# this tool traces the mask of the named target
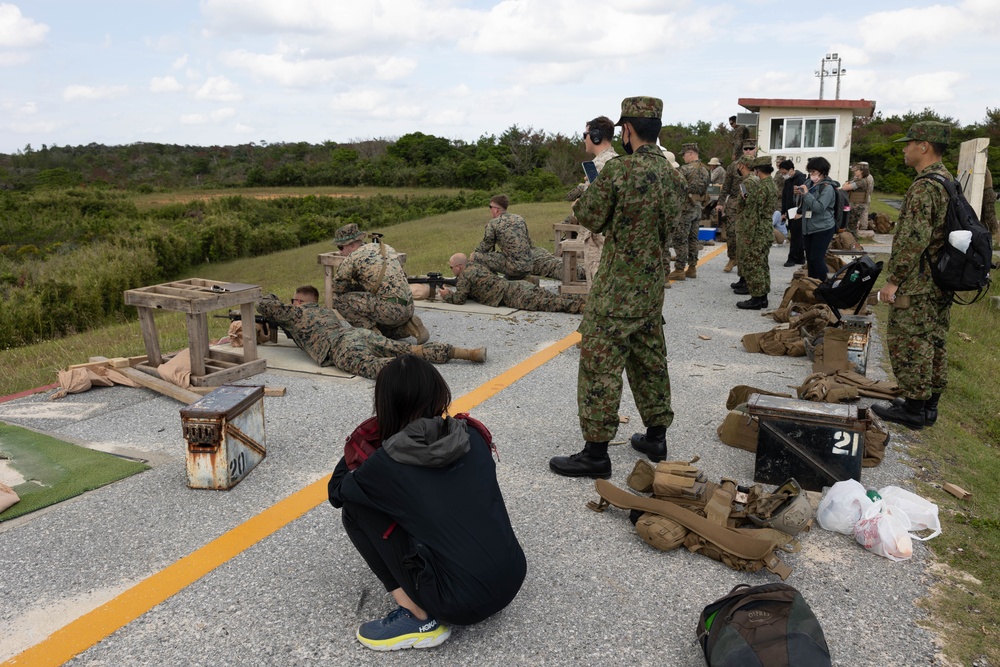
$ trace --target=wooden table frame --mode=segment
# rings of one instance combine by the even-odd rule
[[[153,312],[158,309],[185,313],[191,361],[191,385],[196,386],[217,386],[263,372],[266,368],[266,360],[257,358],[256,335],[244,335],[243,354],[210,349],[208,331],[208,312],[225,308],[239,307],[243,322],[254,322],[256,301],[262,296],[261,287],[254,285],[215,281],[194,278],[124,291],[125,304],[137,307],[144,342],[148,359],[147,364],[137,366],[141,370],[157,376],[156,368],[166,361],[161,353]]]

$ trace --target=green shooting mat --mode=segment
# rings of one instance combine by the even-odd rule
[[[12,519],[149,469],[147,465],[64,442],[49,436],[19,427],[0,423],[0,478],[16,491],[21,500],[0,514],[0,522]]]

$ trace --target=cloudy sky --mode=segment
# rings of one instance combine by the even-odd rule
[[[515,125],[568,134],[581,132],[585,121],[601,113],[616,118],[622,96],[645,94],[664,98],[666,122],[720,121],[739,110],[738,97],[818,98],[819,80],[815,75],[825,54],[837,52],[842,59],[841,98],[874,100],[884,115],[931,107],[966,124],[984,119],[987,107],[1000,107],[997,83],[1000,65],[995,38],[1000,32],[1000,0],[970,0],[948,3],[891,0],[812,3],[758,0],[727,4],[681,0],[131,0],[0,0],[0,153],[45,145],[151,142],[206,145],[291,141],[323,142],[397,136],[414,131],[470,141]],[[835,82],[827,78],[825,98],[833,98]]]

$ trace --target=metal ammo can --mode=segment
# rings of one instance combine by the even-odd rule
[[[266,440],[263,402],[264,386],[223,385],[180,411],[184,438],[187,444],[186,467],[189,488],[228,489],[240,482],[266,455]]]
[[[754,482],[780,484],[793,476],[805,490],[818,491],[839,481],[849,479],[860,480],[866,426],[858,417],[857,407],[853,405],[819,403],[810,401],[754,394],[748,403],[748,413],[758,419],[759,426],[754,475]]]

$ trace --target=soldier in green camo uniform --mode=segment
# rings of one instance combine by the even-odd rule
[[[707,168],[700,162],[698,144],[689,143],[682,146],[682,158],[686,164],[680,167],[680,173],[686,184],[686,194],[680,216],[672,240],[672,245],[676,252],[675,270],[666,276],[667,280],[683,281],[687,278],[697,278],[698,240],[698,232],[702,209],[707,199],[707,190],[711,176]]]
[[[414,304],[407,278],[396,256],[396,251],[381,241],[365,244],[364,235],[354,223],[339,228],[335,234],[334,242],[346,258],[339,266],[332,282],[332,305],[351,325],[376,331],[389,338],[398,339],[413,336],[420,345],[428,340],[429,334],[418,317],[414,316]]]
[[[469,297],[484,305],[496,307],[503,306],[535,311],[580,313],[586,300],[583,295],[557,295],[545,289],[525,281],[511,281],[499,276],[480,264],[468,262],[465,254],[457,253],[450,258],[450,265],[454,274],[458,279],[454,290],[442,286],[438,291],[445,303],[464,304]]]
[[[716,211],[724,214],[724,228],[726,233],[728,261],[724,268],[724,272],[730,272],[738,265],[736,217],[738,204],[741,199],[740,186],[742,179],[739,174],[737,166],[738,160],[734,159],[727,169]],[[755,158],[756,150],[756,140],[747,140],[743,146],[743,157]]]
[[[948,202],[947,192],[942,184],[930,178],[918,178],[930,174],[939,174],[948,179],[952,177],[940,160],[950,140],[950,126],[941,122],[926,121],[913,124],[906,136],[896,141],[905,143],[903,150],[904,162],[919,174],[904,197],[895,229],[886,284],[879,292],[880,301],[890,304],[887,334],[890,361],[902,396],[888,406],[874,405],[872,409],[883,419],[917,429],[936,423],[939,398],[947,385],[947,360],[946,343],[950,320],[951,295],[940,290],[933,280],[929,267],[920,261],[925,252],[935,258],[945,242],[945,219]],[[905,294],[909,303],[903,304]]]
[[[520,279],[529,275],[533,267],[532,244],[524,217],[516,214],[508,213],[509,199],[506,195],[495,195],[490,202],[490,211],[494,217],[487,223],[483,239],[474,251],[472,259],[497,273],[501,273],[510,279]]]
[[[468,350],[441,343],[429,343],[422,345],[412,345],[387,338],[368,329],[342,326],[336,311],[318,306],[318,289],[309,285],[298,288],[293,297],[291,305],[284,305],[274,294],[263,297],[257,304],[257,311],[270,321],[282,327],[300,349],[305,350],[319,366],[332,366],[374,380],[379,370],[395,357],[406,354],[414,354],[434,363],[445,363],[454,358],[483,362],[486,357],[486,348]]]
[[[769,253],[773,241],[772,216],[778,205],[778,193],[770,174],[773,169],[769,156],[761,156],[753,159],[748,166],[746,160],[741,158],[741,170],[745,175],[743,183],[748,192],[738,219],[739,261],[741,276],[745,281],[746,291],[752,298],[737,303],[737,308],[759,310],[768,306],[767,296],[770,291]]]
[[[550,468],[559,475],[608,478],[612,471],[607,446],[618,430],[618,412],[623,387],[622,370],[626,371],[638,411],[647,430],[632,436],[632,446],[656,462],[666,458],[665,432],[673,420],[663,324],[664,271],[662,253],[668,242],[668,225],[678,216],[686,187],[682,178],[668,163],[656,144],[661,126],[662,100],[651,97],[633,97],[623,100],[621,117],[616,125],[622,126],[622,144],[627,154],[610,160],[577,202],[575,212],[580,225],[605,235],[605,245],[580,328],[582,336],[578,377],[578,409],[585,446],[582,452],[568,456],[556,456],[550,460]]]
[[[860,163],[851,167],[853,179],[845,183],[841,189],[850,193],[851,209],[847,228],[856,238],[862,222],[867,225],[869,203],[871,194],[870,187],[870,173],[867,164]]]

